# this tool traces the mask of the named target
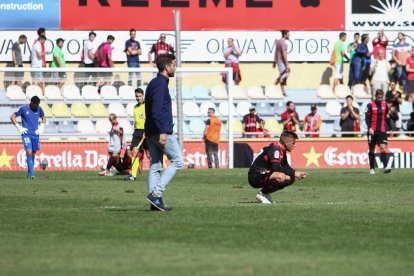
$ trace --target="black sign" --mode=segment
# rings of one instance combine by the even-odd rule
[[[352,0],[352,13],[355,14],[382,14],[387,10],[393,8],[393,9],[397,8],[401,9],[402,7],[402,1],[388,0]]]

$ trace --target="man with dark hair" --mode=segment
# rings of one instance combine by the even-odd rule
[[[205,143],[205,147],[207,156],[208,168],[212,168],[213,157],[214,158],[215,168],[218,169],[219,167],[218,151],[218,147],[220,142],[220,134],[222,123],[220,119],[215,116],[215,108],[209,108],[208,111],[208,121],[207,119],[204,132],[203,139]]]
[[[358,84],[363,83],[363,72],[366,65],[367,64],[367,60],[370,59],[371,53],[370,53],[368,48],[369,36],[368,34],[363,34],[361,38],[361,42],[357,47],[355,50],[355,53],[352,59],[351,65],[353,69],[354,83],[352,84]]]
[[[161,33],[158,41],[154,44],[153,44],[151,49],[149,53],[148,54],[148,60],[151,66],[153,67],[157,67],[156,62],[158,58],[160,55],[173,54],[175,53],[174,48],[170,45],[166,43],[166,35],[165,33]],[[152,57],[153,52],[154,54],[154,60]]]
[[[136,36],[136,29],[132,29],[129,31],[130,39],[126,41],[125,46],[125,50],[124,50],[127,56],[127,64],[129,68],[140,68],[140,62],[139,57],[142,53],[140,44],[139,42],[135,40]],[[137,72],[130,72],[129,75],[128,81],[128,85],[132,86],[132,82],[134,77],[136,77],[137,81],[137,87],[141,86],[141,73]]]
[[[398,34],[398,43],[394,43],[392,52],[392,56],[396,63],[396,66],[394,70],[394,77],[397,82],[403,87],[404,93],[409,92],[407,81],[406,62],[409,57],[411,52],[411,48],[410,44],[406,42],[406,35],[400,31]]]
[[[406,131],[414,132],[414,112],[411,112],[410,116],[410,120],[408,122],[407,120]],[[414,137],[414,134],[408,134],[408,136],[413,137]]]
[[[88,35],[88,40],[84,41],[83,48],[81,60],[86,68],[94,68],[95,66],[94,59],[95,51],[96,53],[98,47],[96,41],[95,43],[96,34],[94,31],[90,31]],[[90,78],[93,83],[95,76],[97,75],[93,72],[85,72],[85,78],[88,84],[90,82]]]
[[[51,66],[53,68],[62,68],[66,67],[66,63],[62,49],[64,44],[64,39],[60,38],[59,37],[56,41],[56,45],[52,53],[53,57],[53,60]],[[62,88],[65,82],[66,78],[66,73],[64,72],[53,72],[53,77],[56,81],[59,88]]]
[[[46,40],[45,36],[41,35],[36,41],[33,46],[31,50],[31,67],[34,68],[39,68],[46,67],[46,61],[45,57],[47,53],[44,46]],[[45,83],[44,85],[43,73],[41,72],[32,72],[32,76],[33,84],[35,85],[39,85],[43,90]]]
[[[28,38],[24,35],[20,35],[18,41],[15,42],[12,46],[12,59],[14,67],[23,67],[23,62],[22,58],[21,45],[25,44]],[[24,72],[15,72],[14,74],[14,78],[11,84],[16,84],[20,86],[24,76]]]
[[[355,132],[360,131],[360,112],[358,108],[353,106],[353,98],[350,94],[345,98],[346,100],[346,106],[343,107],[340,112],[341,119],[340,120],[341,131],[344,132]],[[348,134],[342,134],[342,137],[356,137],[354,136],[356,135],[347,133]]]
[[[98,46],[97,53],[95,53],[95,63],[98,62],[98,67],[106,68],[110,68],[114,67],[112,56],[112,45],[115,39],[113,35],[108,35],[107,37],[107,41],[103,43],[99,47]],[[102,78],[97,84],[98,88],[99,87],[103,85],[109,85],[111,82],[112,76],[112,72],[105,72],[99,74],[103,77],[103,81]],[[101,54],[100,60],[97,61],[99,53],[100,54]],[[102,46],[102,50],[100,49]]]
[[[256,114],[256,110],[254,106],[249,107],[249,113],[245,115],[244,116],[242,120],[242,132],[243,138],[256,138],[257,126],[257,124],[259,124],[259,128],[263,129],[264,127],[261,118]]]
[[[390,119],[398,119],[398,115],[395,113],[391,113],[385,101],[383,101],[384,93],[382,90],[378,89],[375,94],[375,98],[372,102],[368,103],[365,115],[366,123],[368,130],[369,158],[370,170],[370,174],[375,174],[375,148],[378,144],[380,151],[380,159],[383,164],[385,174],[391,172],[390,164],[387,163],[387,146],[388,142],[387,138],[386,121]]]
[[[355,53],[356,48],[358,47],[360,36],[360,35],[358,32],[354,34],[354,40],[353,42],[348,44],[347,51],[349,54],[349,65],[350,63],[349,70],[349,78],[348,85],[351,90],[354,83],[354,70],[355,70],[352,65],[352,60]]]
[[[286,104],[287,109],[281,114],[281,118],[284,130],[294,131],[294,133],[297,129],[297,126],[299,126],[299,116],[295,109],[295,105],[292,101],[288,101]]]
[[[39,144],[39,135],[42,135],[44,130],[46,119],[43,111],[40,106],[40,100],[38,96],[32,97],[29,105],[20,106],[19,110],[11,115],[10,119],[13,124],[18,130],[21,135],[24,147],[26,152],[27,170],[28,170],[27,177],[29,179],[34,179],[34,168],[35,158],[36,152],[40,149]],[[17,122],[17,117],[21,115],[22,125]],[[41,119],[41,123],[39,127],[39,119]]]
[[[345,32],[341,32],[339,35],[339,39],[334,45],[334,49],[336,58],[335,63],[335,75],[333,85],[333,89],[334,93],[335,91],[336,86],[340,83],[341,85],[343,82],[343,69],[344,57],[348,58],[346,54],[345,47],[345,41],[347,36]]]
[[[248,174],[248,180],[250,185],[254,188],[262,188],[257,194],[255,199],[264,204],[272,204],[274,202],[270,194],[293,184],[296,178],[301,179],[308,177],[309,173],[296,171],[292,168],[290,166],[288,162],[286,153],[291,151],[296,147],[295,143],[298,138],[297,134],[291,131],[285,131],[281,134],[279,142],[274,142],[263,148],[260,151],[257,155],[250,168]]]
[[[277,39],[276,46],[275,55],[273,64],[273,68],[275,68],[277,64],[279,71],[279,75],[275,82],[275,86],[276,85],[280,84],[283,95],[286,95],[285,86],[287,85],[287,81],[290,71],[290,67],[287,56],[287,45],[286,40],[289,40],[290,34],[291,33],[287,30],[282,30],[281,33],[282,37],[278,40]]]
[[[180,149],[176,136],[173,133],[173,126],[172,103],[168,88],[169,78],[174,77],[176,69],[175,56],[171,54],[159,56],[156,61],[157,67],[159,72],[156,78],[152,79],[147,88],[145,96],[145,114],[146,118],[145,125],[145,133],[151,157],[150,160],[150,169],[148,179],[149,193],[146,198],[151,204],[151,210],[171,211],[171,208],[165,206],[162,197],[165,189],[178,170],[182,170],[183,164],[182,149]],[[161,175],[164,153],[171,162]]]

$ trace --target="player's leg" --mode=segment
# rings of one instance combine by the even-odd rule
[[[370,169],[370,173],[373,174],[375,174],[375,150],[376,142],[377,138],[375,134],[374,135],[370,135],[369,132],[367,136],[368,138],[369,151],[368,153]]]
[[[33,136],[31,137],[32,151],[31,156],[32,156],[30,164],[29,169],[31,172],[31,176],[33,179],[35,175],[34,170],[34,166],[36,153],[39,149],[40,151],[39,138],[38,136]]]
[[[34,161],[33,152],[33,148],[32,141],[31,137],[27,135],[23,135],[22,138],[24,149],[26,153],[27,172],[27,178],[32,178],[33,176]]]
[[[271,174],[272,173],[270,173],[249,172],[248,175],[248,181],[251,187],[255,188],[259,188],[259,189],[264,187],[268,181]],[[264,204],[272,204],[273,202],[271,198],[269,200],[268,195],[267,195],[262,192],[260,189],[256,195],[256,200]]]
[[[381,161],[383,164],[383,172],[386,173],[390,173],[391,171],[391,164],[389,164],[387,156],[387,144],[383,142],[379,144],[380,153],[380,157]],[[385,136],[384,134],[385,138],[386,138],[386,133]]]
[[[262,190],[262,193],[269,195],[279,190],[281,190],[288,186],[292,185],[294,183],[295,179],[294,177],[291,177],[283,173],[279,172],[275,172],[270,175],[269,179],[265,185]]]

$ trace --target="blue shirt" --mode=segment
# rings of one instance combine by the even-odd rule
[[[125,51],[127,51],[130,46],[132,50],[137,50],[141,49],[140,44],[139,42],[135,40],[130,39],[126,41],[125,46]],[[139,55],[127,55],[127,62],[130,63],[134,62],[139,63]]]
[[[44,117],[44,113],[41,107],[39,106],[36,110],[32,110],[29,106],[30,105],[23,105],[25,106],[21,106],[17,112],[15,112],[16,116],[21,116],[22,121],[22,125],[23,127],[28,129],[27,135],[36,135],[35,132],[38,128],[38,126],[39,118],[43,118]]]
[[[168,87],[169,78],[159,73],[158,73],[157,77],[151,80],[151,81],[147,87],[145,95],[145,113],[146,117],[145,126],[145,135],[169,134],[173,134],[173,123],[172,106],[172,102]]]

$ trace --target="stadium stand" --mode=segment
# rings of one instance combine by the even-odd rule
[[[194,96],[196,100],[210,100],[211,98],[209,94],[209,91],[207,87],[200,85],[196,86],[194,86],[192,90]]]
[[[46,118],[51,118],[53,115],[49,107],[49,105],[44,102],[42,102],[41,101],[40,106],[42,109]]]
[[[371,99],[371,94],[366,91],[364,85],[360,84],[357,84],[352,87],[352,95],[357,98],[362,99]]]
[[[322,99],[332,99],[336,98],[336,95],[334,94],[330,85],[323,84],[319,86],[317,90],[317,96],[321,98]]]
[[[98,92],[98,88],[95,86],[90,85],[86,85],[82,87],[81,93],[81,97],[86,100],[100,100],[101,98],[101,97]]]
[[[135,100],[135,92],[133,87],[132,86],[124,85],[119,87],[119,97],[123,100]]]
[[[107,134],[111,129],[111,124],[108,119],[98,119],[96,122],[96,129],[97,133],[103,134]]]
[[[335,88],[335,94],[338,98],[343,99],[345,99],[346,96],[351,95],[351,91],[347,85],[342,84],[338,84]]]
[[[109,114],[106,109],[104,105],[102,103],[96,102],[92,102],[89,108],[90,115],[93,117],[107,117]]]
[[[193,100],[194,98],[194,97],[193,93],[191,89],[187,87],[182,87],[182,99],[185,100]]]
[[[90,115],[88,111],[87,106],[82,102],[73,102],[71,106],[71,111],[72,115],[76,118],[89,117]]]
[[[48,100],[63,100],[62,92],[61,92],[60,88],[54,85],[47,85],[45,88],[44,95],[45,93],[45,98]]]
[[[92,121],[84,119],[80,119],[82,120],[79,120],[77,126],[77,130],[79,133],[86,134],[95,134],[96,132],[94,124],[93,125]]]
[[[123,104],[119,102],[113,102],[108,105],[108,113],[113,113],[117,115],[117,117],[127,117],[127,112],[126,114],[125,108]]]
[[[183,107],[183,114],[186,116],[201,116],[201,114],[198,105],[194,102],[184,102]]]
[[[57,127],[56,123],[52,122],[47,120],[45,124],[44,133],[49,134],[58,133],[59,129],[58,131],[58,125]]]
[[[270,103],[266,102],[261,102],[256,104],[256,111],[259,116],[271,116],[275,115],[275,109]]]
[[[118,124],[122,126],[124,130],[124,134],[127,135],[132,135],[133,131],[134,131],[133,126],[132,126],[130,121],[124,118],[120,118],[122,119],[118,119]]]
[[[20,86],[14,85],[10,85],[9,87],[8,85],[6,92],[6,96],[9,100],[14,101],[18,100],[19,101],[24,100],[26,99],[26,95],[24,94],[22,89]]]
[[[228,96],[226,88],[223,86],[215,86],[211,88],[211,97],[217,100],[224,100],[228,99]]]
[[[248,98],[247,94],[245,89],[239,86],[234,86],[233,93],[233,98],[236,100],[247,100]]]
[[[249,86],[247,90],[247,94],[250,99],[266,99],[266,95],[263,92],[263,91],[262,87],[258,86]]]
[[[243,101],[238,103],[237,104],[236,111],[238,115],[242,117],[243,116],[249,113],[249,110],[252,105],[250,102]]]
[[[265,94],[267,99],[272,100],[280,99],[284,99],[283,93],[282,92],[280,88],[280,86],[270,85],[265,87]]]
[[[202,135],[204,131],[205,126],[205,122],[202,119],[198,118],[194,118],[196,119],[192,119],[189,124],[189,129],[191,133],[196,134]]]
[[[213,102],[209,101],[205,101],[201,103],[200,107],[200,111],[202,116],[207,116],[207,112],[209,108],[214,108],[215,110],[215,115],[217,116],[221,115],[220,114],[217,108],[217,107]]]
[[[120,98],[120,96],[118,96],[118,93],[115,87],[111,85],[106,85],[102,87],[101,88],[101,95],[104,100],[119,100]],[[132,94],[134,97],[134,92]]]
[[[239,120],[234,120],[233,123],[233,134],[237,136],[235,137],[240,137],[242,133],[242,122]],[[227,130],[230,131],[229,126],[227,121],[226,126]]]
[[[74,85],[68,85],[63,87],[63,97],[68,100],[82,100],[82,98],[80,94],[80,91],[78,87]]]
[[[0,123],[6,122],[10,122],[10,117],[13,111],[12,111],[11,107],[7,106],[0,106]]]
[[[71,114],[67,105],[63,102],[57,102],[52,104],[52,112],[54,117],[59,118],[67,118],[71,117]]]
[[[61,133],[75,133],[77,132],[75,127],[72,121],[66,120],[62,120],[64,121],[59,122],[58,127],[58,131]]]
[[[43,93],[41,88],[37,85],[29,85],[26,89],[26,96],[29,100],[30,99],[34,96],[38,96],[41,100],[44,99]]]
[[[229,106],[227,101],[225,102],[221,102],[219,105],[219,112],[222,116],[226,116],[226,118],[229,114],[229,108],[228,110]],[[237,116],[237,112],[235,107],[236,106],[232,105],[232,112],[233,116]]]

